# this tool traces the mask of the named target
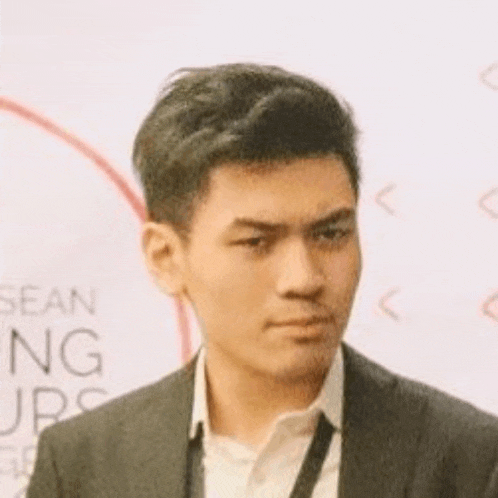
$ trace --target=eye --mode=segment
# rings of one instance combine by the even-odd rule
[[[351,233],[350,229],[333,228],[329,228],[317,233],[317,238],[320,240],[335,242],[339,241],[346,237]]]
[[[254,253],[255,254],[261,254],[265,253],[270,249],[271,241],[268,237],[259,236],[257,237],[251,237],[246,239],[242,239],[235,242],[236,245],[241,247],[246,250]]]
[[[253,238],[244,239],[239,241],[238,244],[251,247],[258,248],[256,247],[261,247],[267,244],[269,242],[263,237],[251,237]]]

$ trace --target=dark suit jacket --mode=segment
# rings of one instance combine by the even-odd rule
[[[498,419],[424,385],[396,376],[365,358],[348,346],[344,346],[345,370],[345,394],[343,438],[339,498],[498,498]],[[28,498],[55,497],[183,498],[185,493],[186,457],[193,396],[194,367],[192,361],[188,366],[151,385],[124,396],[94,410],[48,428],[40,436],[37,461],[27,494]]]

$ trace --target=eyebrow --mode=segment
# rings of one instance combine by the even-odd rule
[[[342,221],[349,221],[355,218],[355,209],[351,208],[341,208],[333,211],[321,218],[306,225],[306,228],[313,230],[328,225]],[[251,228],[263,231],[271,231],[273,232],[280,231],[287,228],[287,224],[271,223],[249,218],[242,217],[244,218],[235,218],[229,227],[229,230],[240,228]]]

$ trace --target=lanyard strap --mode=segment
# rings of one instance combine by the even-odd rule
[[[334,428],[328,421],[322,412],[321,412],[314,435],[306,454],[292,491],[289,498],[311,498],[315,486],[317,482],[333,436]],[[202,425],[199,424],[196,436],[190,443],[187,458],[187,498],[204,498],[204,480],[202,460],[203,455],[202,442]]]
[[[328,421],[323,413],[321,413],[316,430],[301,467],[293,489],[289,498],[311,498],[315,486],[319,478],[321,470],[329,448],[334,430],[334,428]]]

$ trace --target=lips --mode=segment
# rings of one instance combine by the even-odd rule
[[[302,317],[290,320],[274,322],[270,325],[280,338],[293,341],[293,343],[304,344],[313,344],[323,346],[325,340],[330,339],[330,331],[327,325],[331,323],[332,317],[312,316],[310,317]]]
[[[277,326],[295,326],[304,327],[313,325],[318,324],[322,324],[330,322],[333,319],[329,316],[313,316],[309,317],[304,317],[285,321],[273,322],[272,325]]]

